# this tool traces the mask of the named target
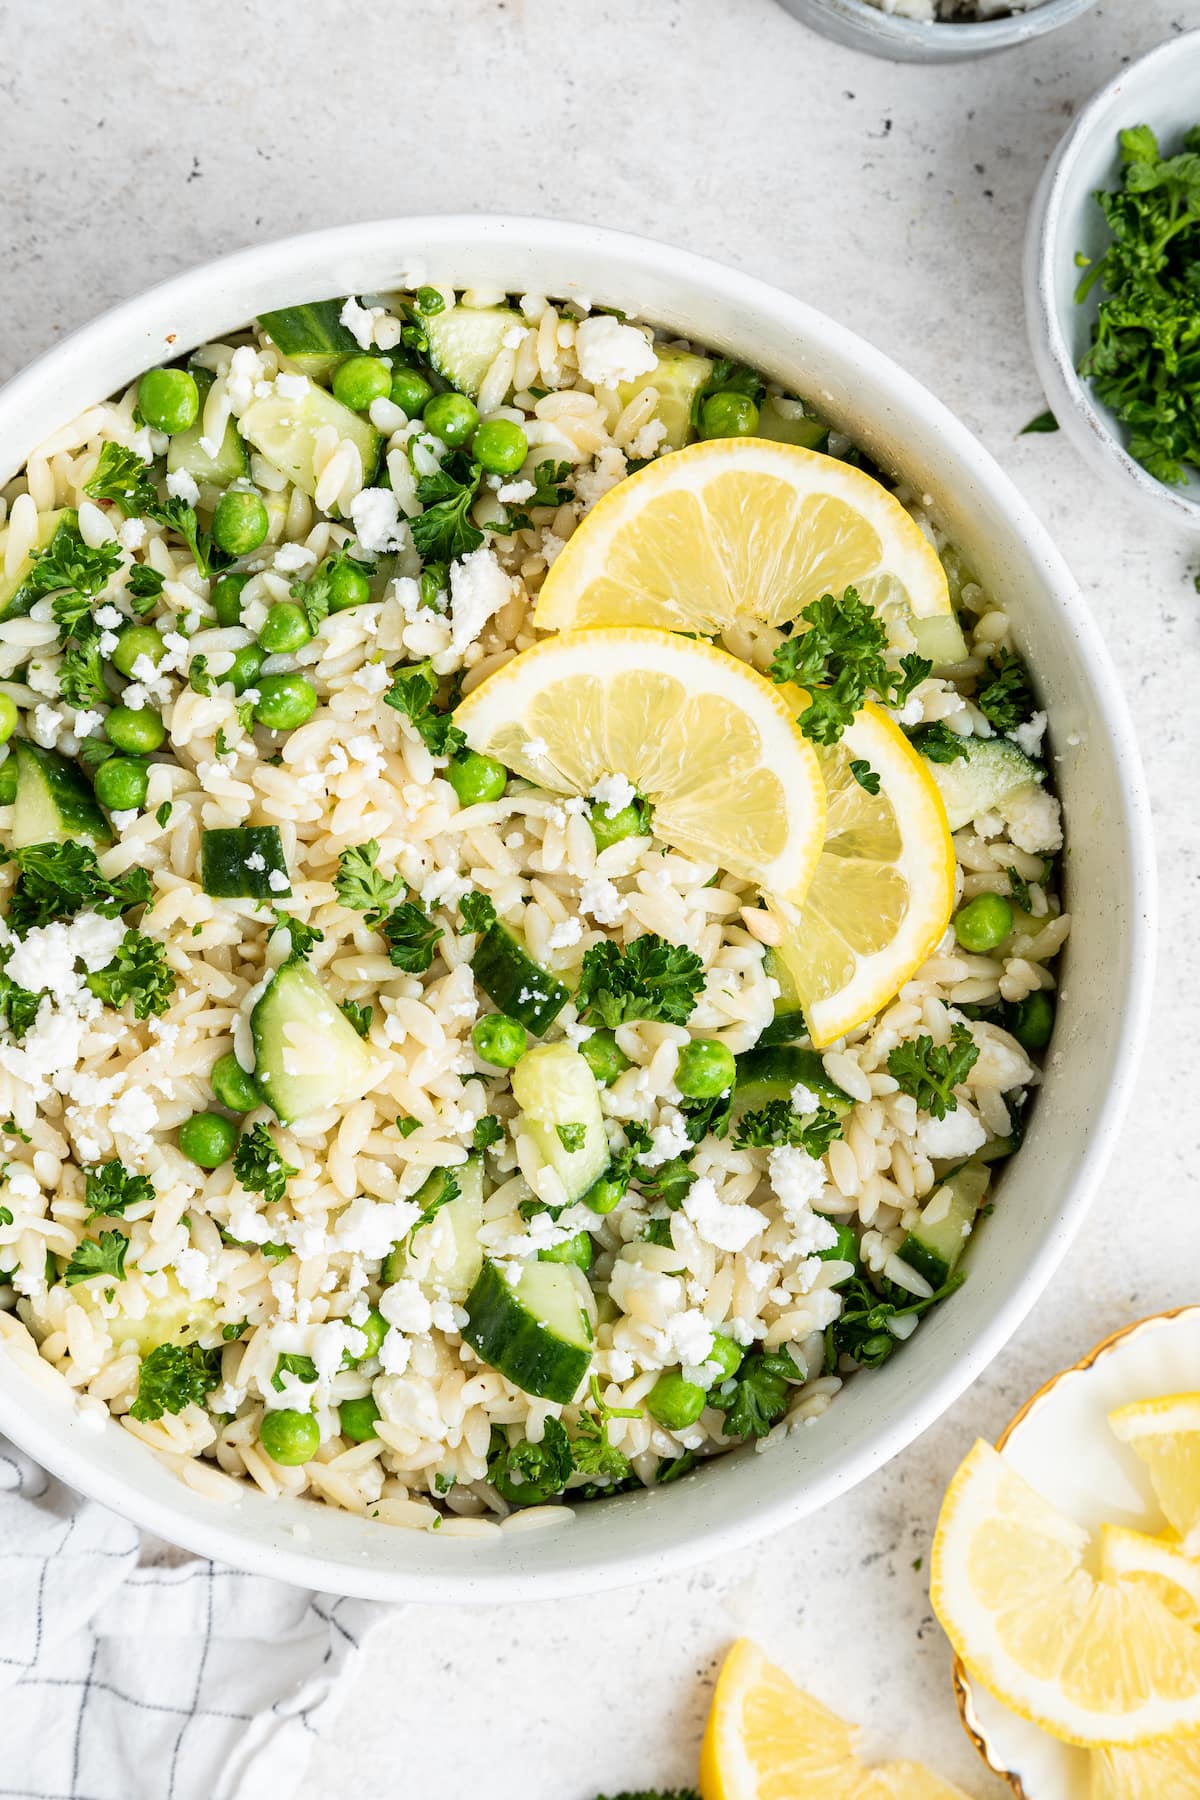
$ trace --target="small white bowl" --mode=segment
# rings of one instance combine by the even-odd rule
[[[1052,1378],[1028,1401],[996,1441],[1004,1458],[1048,1500],[1094,1534],[1105,1521],[1156,1535],[1166,1527],[1141,1462],[1108,1430],[1107,1414],[1117,1407],[1138,1400],[1194,1389],[1200,1357],[1200,1305],[1142,1319],[1101,1342],[1078,1363]],[[1014,1714],[972,1680],[956,1658],[953,1678],[962,1724],[990,1770],[1006,1779],[1020,1800],[1076,1800],[1088,1791],[1089,1753],[1061,1742]]]
[[[1064,432],[1097,472],[1133,491],[1161,518],[1200,532],[1200,471],[1183,487],[1171,487],[1160,482],[1127,453],[1124,428],[1076,370],[1089,346],[1101,296],[1098,284],[1081,306],[1074,297],[1082,273],[1075,260],[1078,250],[1094,259],[1103,254],[1111,238],[1094,194],[1098,190],[1120,187],[1119,129],[1145,123],[1153,128],[1165,153],[1174,151],[1183,132],[1200,120],[1200,30],[1168,40],[1124,70],[1086,105],[1061,141],[1043,175],[1031,209],[1025,242],[1024,283],[1027,325],[1034,361],[1049,405]]]
[[[804,23],[845,46],[894,60],[939,64],[966,60],[1030,42],[1081,16],[1096,0],[1046,0],[1029,11],[985,21],[958,23],[930,23],[883,12],[865,0],[780,0],[782,4]]]
[[[900,472],[927,502],[986,589],[1009,610],[1049,711],[1055,772],[1067,819],[1066,898],[1073,920],[1053,1045],[1025,1143],[1002,1177],[1002,1201],[969,1248],[970,1281],[883,1369],[851,1380],[827,1417],[759,1455],[749,1448],[719,1458],[669,1487],[579,1507],[573,1521],[537,1528],[534,1514],[486,1540],[407,1531],[303,1500],[270,1501],[248,1482],[227,1507],[188,1486],[116,1422],[75,1412],[64,1384],[43,1361],[0,1353],[0,1428],[59,1477],[163,1537],[205,1555],[328,1592],[428,1601],[539,1599],[642,1580],[732,1549],[829,1503],[907,1446],[961,1395],[1021,1323],[1080,1228],[1134,1086],[1153,982],[1154,863],[1147,793],[1123,693],[1096,626],[1070,574],[1033,512],[979,442],[932,394],[862,338],[792,296],[701,257],[621,233],[535,218],[418,217],[345,226],[255,247],[185,273],[118,307],[59,344],[0,392],[0,482],[7,481],[48,433],[152,366],[283,304],[427,282],[590,298],[754,364],[810,400],[880,465]]]

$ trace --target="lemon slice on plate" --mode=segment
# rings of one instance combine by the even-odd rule
[[[1200,1393],[1185,1393],[1140,1401],[1122,1407],[1108,1414],[1109,1425],[1119,1440],[1129,1446],[1145,1464],[1154,1491],[1166,1519],[1182,1540],[1185,1553],[1200,1553]]]
[[[558,634],[519,654],[486,679],[461,702],[454,715],[472,749],[496,758],[543,788],[565,795],[587,795],[603,776],[622,776],[651,803],[655,835],[686,855],[714,863],[759,887],[798,901],[806,892],[824,840],[825,791],[817,758],[780,689],[744,662],[706,643],[655,630],[619,629]]]
[[[702,1748],[700,1778],[702,1800],[824,1800],[966,1800],[960,1790],[938,1779],[919,1765],[900,1762],[869,1771],[854,1753],[855,1728],[798,1688],[748,1640],[739,1640],[728,1653],[719,1675]]]
[[[1090,1800],[1195,1800],[1200,1791],[1200,1736],[1150,1744],[1140,1749],[1103,1748],[1091,1754]]]
[[[1200,1730],[1200,1637],[1140,1585],[1097,1583],[1084,1567],[1090,1535],[1051,1506],[990,1446],[980,1441],[964,1461],[945,1496],[933,1546],[931,1598],[936,1613],[967,1671],[1012,1711],[1063,1741],[1089,1747],[1105,1744],[1139,1745],[1156,1738]]]
[[[1109,1524],[1103,1524],[1099,1535],[1101,1576],[1105,1581],[1136,1583],[1155,1595],[1166,1608],[1189,1625],[1200,1627],[1200,1563],[1183,1553],[1178,1543]]]
[[[613,488],[588,514],[553,564],[538,597],[533,623],[544,630],[634,624],[715,635],[741,620],[776,625],[796,618],[811,601],[851,586],[884,617],[945,620],[933,636],[954,636],[956,645],[940,642],[925,651],[941,663],[966,654],[954,621],[946,576],[936,552],[898,500],[870,476],[844,462],[800,447],[751,439],[719,439],[690,446],[654,461]]]
[[[947,929],[955,894],[955,855],[941,796],[926,764],[880,707],[868,703],[835,746],[815,748],[827,791],[827,823],[823,850],[802,907],[776,901],[773,907],[785,931],[777,952],[799,997],[814,1047],[825,1047],[876,1013],[925,961]],[[863,787],[850,765],[863,760],[880,780],[877,795]],[[807,702],[802,691],[790,685],[780,691],[798,713]]]

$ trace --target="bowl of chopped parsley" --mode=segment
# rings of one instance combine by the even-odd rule
[[[1056,422],[1097,470],[1138,494],[1159,516],[1200,531],[1200,30],[1169,40],[1123,71],[1080,112],[1046,170],[1032,209],[1026,239],[1025,292],[1031,347],[1051,412],[1046,427]]]

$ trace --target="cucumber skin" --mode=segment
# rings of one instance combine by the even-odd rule
[[[79,769],[55,753],[20,739],[14,739],[11,748],[16,761],[17,787],[11,831],[12,848],[24,848],[35,843],[81,841],[92,846],[106,846],[114,842],[110,826]],[[47,830],[46,819],[52,815],[56,824]]]
[[[977,1162],[965,1163],[937,1185],[935,1196],[948,1186],[953,1190],[948,1212],[923,1234],[924,1215],[902,1243],[899,1256],[936,1289],[944,1285],[956,1268],[974,1226],[979,1207],[988,1188],[988,1171]],[[943,1248],[947,1225],[952,1222],[958,1223],[952,1253]],[[974,1201],[969,1216],[958,1200],[961,1191]],[[970,1229],[964,1234],[960,1228],[965,1222]]]
[[[276,310],[259,315],[257,321],[283,356],[300,367],[311,376],[324,376],[348,357],[360,352],[360,345],[339,317],[345,300],[331,299]]]
[[[508,308],[470,308],[455,306],[423,319],[423,327],[429,346],[429,361],[437,373],[456,390],[472,399],[477,399],[484,376],[502,347],[504,335],[513,328],[526,329],[522,316]]]
[[[900,1259],[927,1281],[935,1291],[944,1286],[953,1269],[943,1258],[920,1242],[913,1234],[909,1234],[900,1246],[899,1255]]]
[[[772,1048],[794,1043],[796,1039],[807,1035],[807,1025],[802,1011],[798,1007],[778,1010],[755,1044],[754,1048]]]
[[[284,889],[272,888],[268,879],[272,872],[288,874],[279,829],[270,825],[206,829],[201,833],[201,886],[208,896],[225,898],[242,897],[279,901],[292,893],[290,884]],[[265,865],[260,871],[246,868],[246,858],[256,852],[263,857]]]
[[[189,370],[199,389],[201,413],[194,426],[169,438],[167,454],[167,473],[182,471],[190,475],[198,484],[225,487],[249,472],[249,454],[232,417],[228,419],[215,456],[210,456],[199,442],[204,435],[203,418],[204,403],[214,378],[210,371],[189,365]]]
[[[854,1101],[826,1075],[819,1053],[793,1044],[764,1046],[761,1038],[758,1045],[738,1056],[734,1090],[734,1111],[744,1111],[763,1106],[775,1099],[790,1099],[791,1090],[799,1083],[812,1090],[822,1104],[840,1117],[845,1116],[853,1107]]]
[[[468,1320],[461,1335],[483,1360],[527,1393],[562,1404],[570,1404],[591,1364],[591,1351],[565,1342],[540,1325],[527,1311],[496,1266],[486,1259],[466,1302]]]
[[[511,932],[497,921],[484,933],[471,959],[471,965],[476,981],[500,1011],[515,1019],[535,1035],[542,1036],[570,998],[570,991],[552,975],[535,962]],[[530,997],[521,1000],[522,991]]]

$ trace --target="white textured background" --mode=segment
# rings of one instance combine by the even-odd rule
[[[1041,404],[1024,339],[1018,263],[1026,207],[1044,162],[1075,108],[1129,58],[1200,19],[1200,0],[1106,0],[1087,18],[1028,49],[942,71],[878,63],[824,43],[767,0],[331,0],[283,4],[0,2],[0,376],[6,376],[68,329],[166,274],[256,239],[360,217],[437,210],[531,211],[632,229],[738,264],[840,316],[920,376],[981,436],[1051,527],[1082,583],[1127,684],[1147,759],[1159,832],[1165,950],[1157,981],[1157,1029],[1122,1145],[1080,1248],[994,1369],[931,1433],[842,1504],[743,1555],[643,1589],[516,1610],[405,1609],[387,1626],[298,1800],[353,1793],[360,1800],[589,1800],[599,1790],[691,1780],[714,1667],[732,1634],[749,1630],[823,1699],[875,1723],[875,1748],[926,1757],[980,1800],[1007,1791],[983,1772],[955,1723],[945,1643],[929,1614],[922,1568],[940,1493],[974,1436],[994,1433],[1039,1380],[1132,1317],[1198,1297],[1192,1148],[1200,973],[1196,950],[1199,552],[1097,485],[1061,437],[1016,435]]]

